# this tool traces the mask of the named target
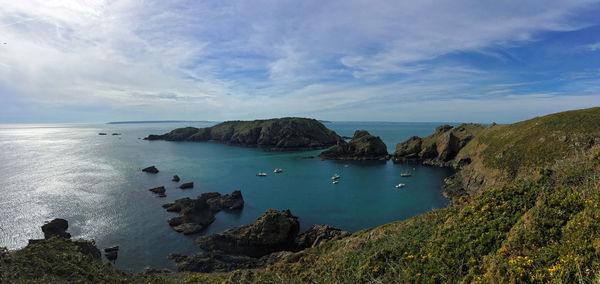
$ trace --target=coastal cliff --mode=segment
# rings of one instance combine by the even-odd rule
[[[203,128],[199,128],[189,127],[176,129],[168,133],[161,135],[150,135],[143,139],[150,140],[183,141],[199,142],[210,141],[242,146],[258,147],[270,150],[307,150],[322,149],[330,147],[344,140],[333,131],[328,129],[320,122],[314,119],[300,118],[280,118],[276,119],[245,121],[229,121],[221,123],[211,127]]]
[[[339,141],[339,143],[318,155],[321,159],[341,160],[387,160],[389,156],[387,151],[387,147],[382,140],[378,136],[374,136],[365,130],[357,130],[349,142],[343,141]]]
[[[124,273],[82,253],[68,239],[54,236],[16,251],[0,250],[0,282],[20,282],[27,281],[66,282],[87,281],[100,282],[215,283],[291,283],[304,282],[327,283],[440,283],[596,283],[600,276],[600,154],[600,107],[554,114],[506,125],[466,126],[464,131],[456,127],[441,126],[431,137],[413,138],[400,144],[395,154],[394,160],[412,159],[435,165],[458,168],[455,178],[466,191],[455,197],[450,205],[409,219],[359,231],[338,240],[319,243],[321,234],[306,233],[291,241],[291,234],[277,235],[273,239],[290,251],[256,253],[250,249],[255,258],[232,251],[227,254],[218,253],[222,249],[231,250],[236,242],[247,244],[252,232],[265,231],[252,227],[263,222],[230,230],[226,235],[204,238],[198,242],[211,251],[206,255],[174,256],[181,270],[210,271],[231,271],[227,273]],[[290,224],[287,228],[296,233],[296,221],[286,213],[267,212]],[[424,151],[431,142],[435,141],[435,151]],[[62,234],[64,227],[58,221],[58,233]],[[307,248],[296,252],[296,245]],[[234,268],[230,263],[242,264]]]
[[[511,182],[536,176],[539,168],[553,166],[557,161],[569,156],[586,151],[595,145],[600,144],[600,107],[582,110],[557,113],[512,124],[500,125],[461,124],[455,127],[447,125],[438,127],[432,135],[422,138],[414,137],[398,144],[392,158],[396,162],[415,160],[428,165],[451,167],[457,169],[456,174],[446,180],[447,185],[445,195],[452,198],[468,194],[476,194],[484,190],[504,185]]]

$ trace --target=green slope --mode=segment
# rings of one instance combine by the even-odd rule
[[[481,131],[459,152],[456,159],[469,155],[474,158],[469,167],[477,167],[478,173],[494,173],[488,177],[504,176],[503,183],[455,199],[451,206],[409,219],[358,232],[344,239],[336,240],[290,255],[283,261],[262,269],[234,272],[223,274],[125,274],[98,263],[85,263],[76,259],[62,260],[53,256],[53,248],[26,249],[2,254],[0,270],[4,282],[22,279],[80,280],[89,277],[102,281],[216,283],[440,283],[474,282],[491,283],[517,282],[596,283],[600,281],[600,162],[600,107],[556,114],[509,125],[495,126]],[[37,261],[29,261],[32,253],[40,253],[41,265]],[[67,274],[52,266],[66,267]],[[469,169],[463,175],[473,174],[475,169]],[[12,260],[22,254],[20,263]]]

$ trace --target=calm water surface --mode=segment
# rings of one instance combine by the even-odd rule
[[[0,245],[13,249],[25,246],[28,239],[43,237],[40,227],[45,221],[60,217],[69,220],[71,233],[75,237],[95,240],[100,248],[121,245],[117,266],[129,270],[142,270],[147,267],[175,268],[166,256],[173,252],[191,254],[199,251],[193,241],[196,236],[187,236],[174,232],[166,221],[177,214],[165,212],[161,205],[183,197],[194,197],[204,192],[229,193],[240,188],[246,202],[240,213],[218,213],[215,221],[203,234],[210,234],[251,222],[269,208],[289,209],[299,217],[302,231],[314,224],[328,224],[350,231],[354,231],[408,218],[449,204],[440,192],[443,179],[451,174],[452,170],[388,162],[347,162],[300,158],[309,155],[316,155],[321,151],[299,152],[266,152],[252,148],[235,147],[214,143],[169,142],[139,140],[149,134],[161,134],[178,127],[188,126],[205,127],[214,123],[158,124],[0,125],[0,216]],[[431,134],[438,123],[333,122],[325,125],[341,135],[352,136],[354,130],[365,129],[381,137],[392,153],[396,143],[415,135],[424,136]],[[194,190],[180,190],[170,179],[176,173],[183,182],[194,181]],[[167,198],[158,198],[147,189],[163,185],[167,188]],[[140,168],[155,164],[160,171],[157,175],[142,173]],[[332,184],[330,177],[337,172],[342,176],[338,185]],[[400,172],[411,171],[414,176],[401,179]],[[270,174],[262,179],[254,176],[259,170]],[[272,174],[273,168],[283,168],[283,174]],[[402,190],[393,186],[401,182],[408,184]],[[108,136],[99,136],[98,132],[108,132]],[[110,136],[114,132],[123,133],[119,136]]]

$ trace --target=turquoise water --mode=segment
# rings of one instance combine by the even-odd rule
[[[193,243],[194,237],[176,233],[167,225],[167,220],[175,215],[164,210],[160,205],[184,197],[194,197],[204,192],[216,191],[226,194],[240,188],[247,204],[240,213],[218,213],[215,222],[203,233],[210,234],[251,222],[269,208],[288,209],[298,216],[303,230],[314,224],[328,224],[350,231],[354,231],[408,218],[448,204],[441,191],[442,179],[452,174],[451,170],[408,164],[394,164],[390,162],[347,162],[300,158],[309,155],[317,155],[320,151],[298,152],[266,152],[253,148],[236,147],[215,143],[147,141],[139,139],[151,134],[159,134],[190,124],[167,124],[77,125],[0,125],[0,215],[0,245],[13,249],[25,246],[28,239],[43,237],[40,228],[44,221],[59,217],[69,220],[73,237],[95,239],[100,248],[121,245],[117,266],[129,270],[142,270],[146,267],[175,268],[166,256],[172,252],[191,254],[200,251]],[[365,129],[382,138],[392,153],[396,143],[415,135],[424,136],[433,132],[438,123],[333,122],[325,125],[341,135],[352,136],[355,129]],[[173,174],[180,175],[182,182],[193,181],[196,186],[191,190],[180,190],[170,180]],[[163,185],[167,188],[167,198],[158,198],[147,189]],[[155,164],[160,171],[157,175],[144,174],[138,169]],[[333,185],[330,178],[335,172],[342,176],[339,184]],[[401,179],[400,172],[411,171],[414,176]],[[209,127],[212,123],[193,123],[197,127]],[[268,177],[256,177],[256,172],[268,172]],[[398,190],[393,186],[401,182],[408,186]],[[283,168],[283,173],[273,174],[274,168]],[[99,136],[98,132],[108,132],[108,136]],[[110,136],[114,132],[120,132],[122,136]]]

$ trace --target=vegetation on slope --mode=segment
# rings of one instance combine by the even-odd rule
[[[2,281],[25,279],[73,280],[90,279],[109,282],[130,281],[205,283],[308,283],[388,283],[393,282],[410,283],[471,282],[492,283],[515,282],[600,283],[600,132],[600,108],[584,110],[562,113],[510,125],[490,127],[474,137],[458,154],[456,159],[468,152],[475,159],[468,166],[512,176],[503,184],[456,198],[450,206],[409,219],[358,232],[346,238],[333,240],[288,256],[282,261],[263,269],[236,271],[225,274],[173,274],[150,276],[142,274],[126,275],[97,263],[93,264],[71,258],[63,265],[64,260],[54,258],[53,253],[59,254],[63,249],[42,248],[40,265],[26,249],[8,253],[3,251],[0,266]],[[61,267],[70,263],[74,265],[63,272],[53,266]],[[18,265],[12,259],[20,254],[22,258]]]
[[[448,208],[437,210],[405,221],[393,223],[356,233],[347,238],[331,242],[298,253],[284,262],[277,263],[262,270],[236,272],[223,276],[195,275],[203,279],[224,280],[235,283],[242,282],[292,283],[306,282],[327,283],[335,282],[358,283],[422,282],[427,283],[468,281],[493,283],[521,281],[526,282],[576,282],[590,283],[600,281],[600,165],[597,153],[593,161],[581,157],[572,159],[565,165],[556,166],[554,171],[549,169],[542,170],[535,180],[529,180],[485,191],[475,196],[463,197]]]

